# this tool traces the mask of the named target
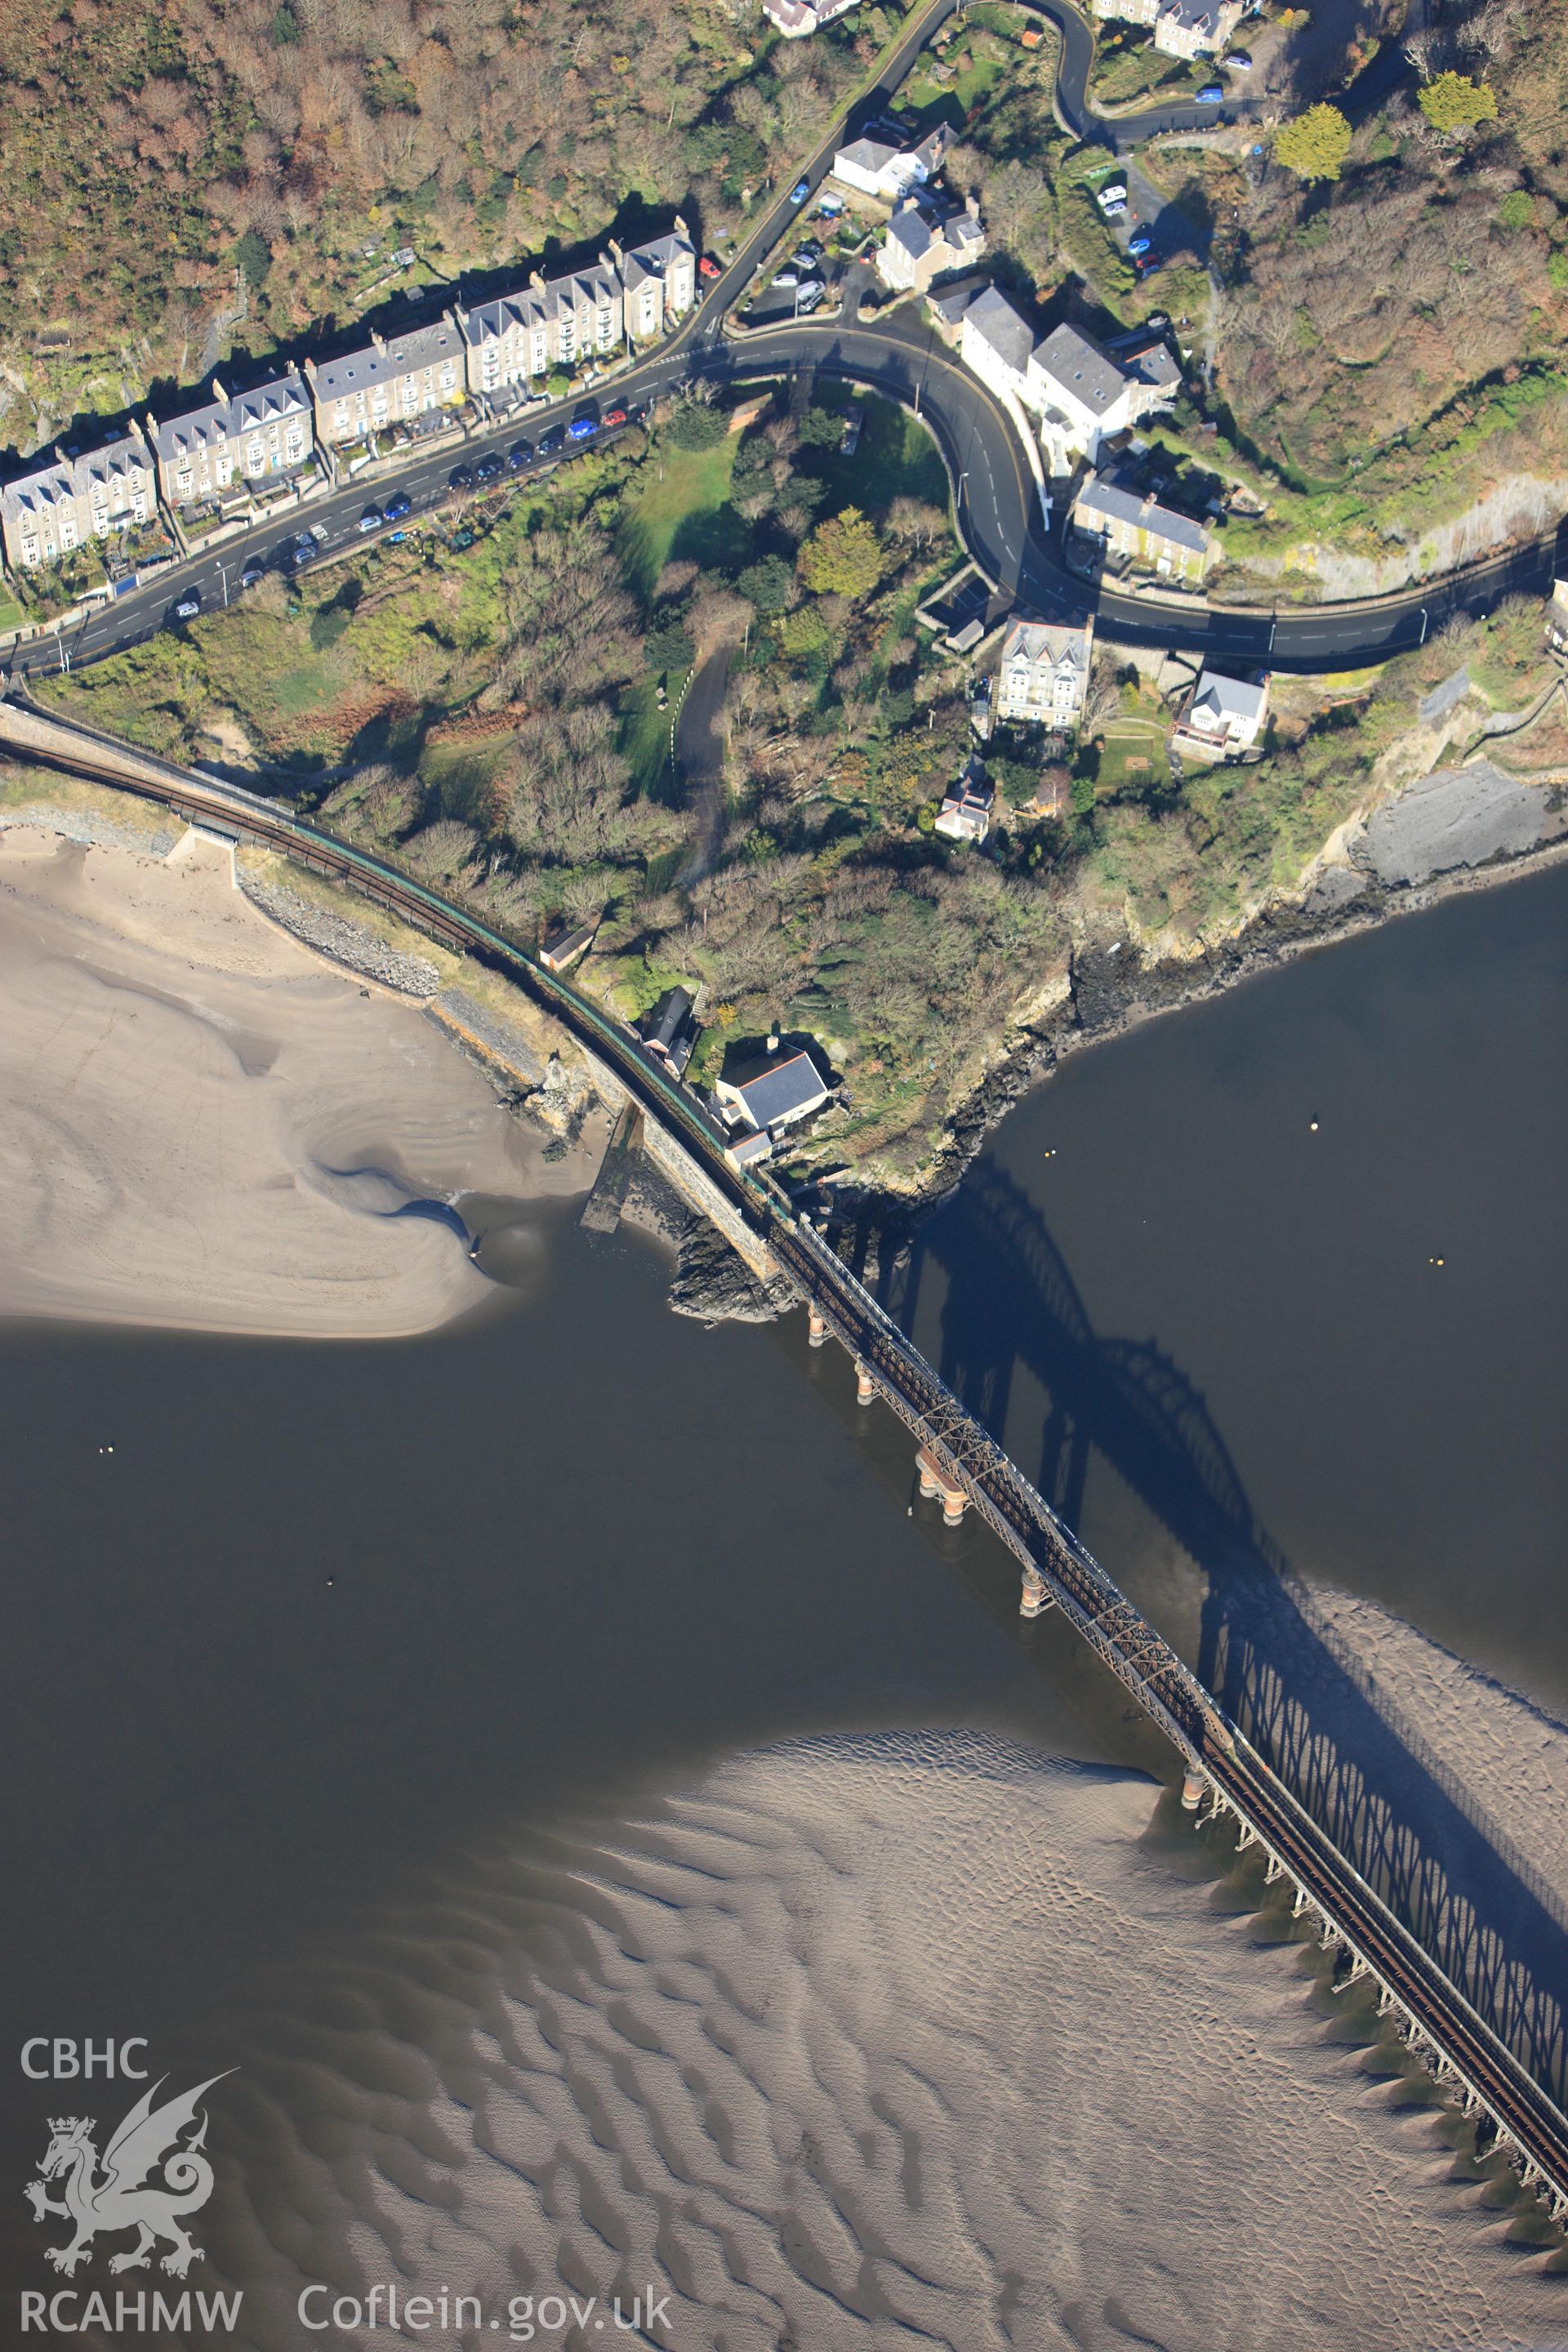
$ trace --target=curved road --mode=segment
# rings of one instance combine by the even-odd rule
[[[866,326],[806,324],[758,331],[717,348],[706,340],[691,352],[693,371],[720,378],[786,373],[808,362],[823,372],[870,385],[918,411],[942,446],[956,486],[960,532],[983,572],[1043,618],[1093,610],[1100,632],[1121,642],[1208,654],[1287,670],[1317,671],[1362,667],[1417,646],[1451,614],[1488,612],[1507,593],[1550,587],[1560,535],[1554,533],[1387,598],[1269,613],[1173,597],[1145,598],[1087,582],[1069,571],[1040,517],[1037,494],[1013,427],[1000,401],[914,318]]]
[[[637,403],[699,377],[721,383],[790,373],[805,365],[872,388],[918,412],[939,442],[953,479],[959,532],[982,571],[1026,608],[1046,618],[1093,611],[1100,634],[1121,643],[1187,651],[1284,670],[1314,672],[1363,667],[1417,646],[1452,613],[1484,613],[1513,591],[1545,592],[1555,572],[1559,533],[1384,599],[1268,613],[1171,598],[1147,599],[1092,584],[1069,571],[1040,516],[1037,494],[1015,429],[999,401],[915,318],[863,325],[810,321],[726,338],[710,307],[688,333],[605,387],[605,398]],[[16,647],[9,665],[22,674],[98,659],[151,636],[168,622],[174,604],[195,589],[208,615],[232,598],[247,564],[276,562],[309,518],[324,531],[328,556],[357,544],[360,514],[396,488],[411,499],[416,518],[448,499],[451,471],[513,441],[522,428],[517,417],[436,453],[412,456],[400,467],[260,526],[217,552],[184,561],[66,630]],[[530,435],[572,413],[565,404],[525,419]]]

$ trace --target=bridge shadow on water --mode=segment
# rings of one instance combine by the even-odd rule
[[[911,1331],[927,1261],[945,1275],[938,1369],[956,1393],[997,1436],[1005,1436],[1020,1369],[1043,1387],[1047,1403],[1030,1459],[1013,1421],[1014,1456],[1070,1526],[1079,1525],[1090,1453],[1097,1451],[1198,1568],[1204,1587],[1196,1668],[1207,1686],[1345,1853],[1555,2098],[1568,2089],[1568,1918],[1563,1903],[1442,1759],[1317,1608],[1311,1592],[1258,1522],[1238,1474],[1201,1394],[1157,1346],[1098,1336],[1039,1211],[994,1160],[980,1160],[955,1198],[878,1280],[883,1305]]]

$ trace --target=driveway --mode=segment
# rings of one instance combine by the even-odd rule
[[[698,825],[692,853],[677,877],[679,886],[689,887],[711,869],[721,844],[726,797],[723,775],[724,736],[721,721],[733,644],[727,640],[701,653],[677,717],[676,741],[678,762],[689,792]]]

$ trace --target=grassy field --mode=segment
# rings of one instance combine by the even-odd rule
[[[750,537],[746,524],[727,501],[739,436],[731,435],[709,450],[689,452],[665,446],[652,463],[643,468],[636,492],[627,499],[617,547],[629,581],[646,596],[650,594],[666,562],[685,558],[709,567],[733,568],[749,561]]]

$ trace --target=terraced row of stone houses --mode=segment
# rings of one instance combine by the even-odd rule
[[[103,447],[81,454],[58,448],[0,488],[0,542],[7,567],[26,572],[62,560],[88,544],[154,521],[159,508],[182,518],[247,505],[270,488],[291,487],[342,452],[373,448],[423,429],[471,401],[495,409],[535,394],[552,373],[572,374],[661,338],[692,310],[696,299],[697,256],[685,222],[678,216],[669,233],[627,251],[612,242],[593,266],[548,280],[535,270],[521,288],[388,338],[373,332],[363,346],[319,363],[310,359],[232,397],[216,380],[203,405],[162,420],[150,415]]]

